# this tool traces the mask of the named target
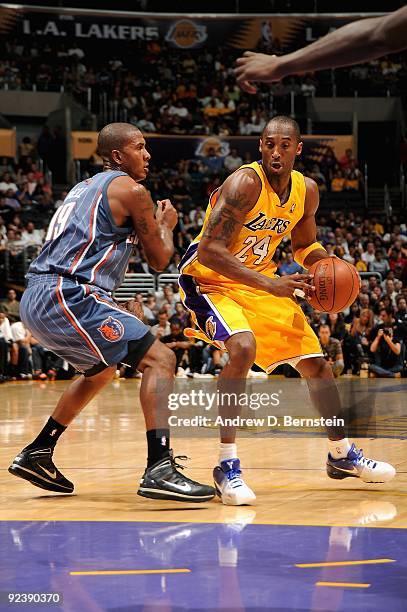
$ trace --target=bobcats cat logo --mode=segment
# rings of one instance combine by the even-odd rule
[[[124,331],[124,327],[122,323],[118,320],[110,316],[104,320],[98,330],[101,334],[103,338],[110,342],[115,342],[119,340],[123,337]]]
[[[210,316],[207,320],[205,326],[205,330],[208,337],[212,340],[213,340],[216,333],[216,329],[217,327],[216,323],[213,319],[213,316]]]

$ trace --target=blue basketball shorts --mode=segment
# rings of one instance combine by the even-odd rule
[[[116,303],[106,291],[93,285],[81,284],[75,279],[52,274],[29,275],[27,288],[24,293],[20,305],[20,317],[25,325],[40,344],[71,364],[78,372],[85,372],[100,365],[111,366],[122,363],[129,352],[128,342],[132,341],[132,350],[141,360],[155,340],[148,327],[139,318]],[[134,363],[128,365],[138,365]]]

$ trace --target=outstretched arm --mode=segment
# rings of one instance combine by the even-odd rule
[[[244,56],[237,60],[236,77],[241,87],[250,93],[255,93],[256,89],[251,82],[262,82],[271,83],[292,74],[351,65],[377,58],[386,54],[400,51],[407,48],[407,5],[386,16],[358,20],[348,24],[327,35],[308,46],[286,55],[277,57],[259,53],[245,52]]]

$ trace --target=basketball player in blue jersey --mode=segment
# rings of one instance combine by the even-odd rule
[[[111,297],[111,293],[122,283],[135,241],[139,241],[150,266],[157,270],[165,268],[173,252],[173,229],[177,222],[177,214],[169,200],[159,201],[156,213],[148,191],[138,183],[147,177],[150,157],[142,133],[131,124],[113,123],[104,127],[99,134],[98,150],[104,162],[104,171],[74,186],[51,221],[42,251],[29,268],[27,288],[21,300],[21,319],[40,342],[83,374],[65,390],[52,415],[34,441],[23,449],[8,469],[11,473],[43,489],[70,494],[75,486],[62,475],[53,462],[53,452],[58,439],[75,417],[105,385],[111,381],[119,363],[138,369],[143,375],[140,390],[140,399],[147,429],[148,463],[137,494],[156,499],[201,502],[211,500],[216,492],[213,488],[188,479],[179,472],[170,447],[167,410],[175,363],[174,353],[153,336],[146,325],[133,313],[118,305]]]

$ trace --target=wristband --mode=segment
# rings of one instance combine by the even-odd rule
[[[315,250],[321,249],[325,251],[324,247],[319,242],[315,242],[308,246],[309,247],[301,248],[297,249],[294,254],[294,260],[303,267],[305,267],[304,262],[308,255]],[[326,255],[328,258],[328,253]]]

